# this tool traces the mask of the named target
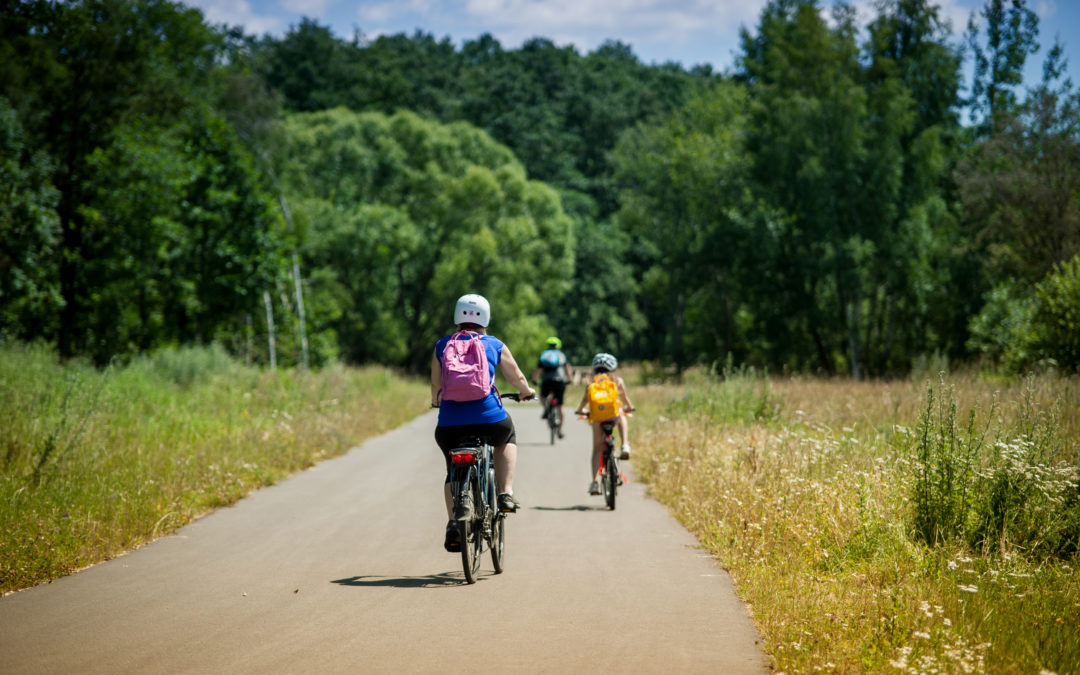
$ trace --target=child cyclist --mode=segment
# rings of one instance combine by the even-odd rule
[[[628,436],[628,427],[625,414],[635,409],[629,399],[624,380],[614,372],[618,366],[617,358],[607,353],[598,353],[593,360],[593,373],[589,385],[606,379],[614,383],[617,390],[618,401],[621,406],[621,411],[618,415],[617,422],[621,443],[620,459],[629,459],[631,451]],[[589,492],[592,496],[601,494],[599,486],[603,445],[602,419],[589,419],[592,423],[593,447],[591,464],[592,472],[592,481],[589,487]],[[587,414],[590,403],[590,388],[588,384],[575,414],[582,415]]]

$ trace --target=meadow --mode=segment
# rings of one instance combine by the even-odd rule
[[[1047,375],[1018,380],[969,375],[943,375],[876,382],[769,376],[729,368],[719,372],[689,371],[678,384],[654,382],[643,368],[625,374],[638,410],[634,418],[634,469],[658,498],[730,572],[760,631],[777,672],[1080,673],[1080,585],[1075,574],[1080,534],[1080,380]],[[0,403],[7,415],[0,432],[0,591],[5,593],[43,583],[139,547],[213,510],[388,430],[427,409],[427,384],[381,368],[328,367],[315,372],[246,368],[215,348],[170,350],[101,370],[74,361],[61,365],[49,348],[30,346],[0,347]]]
[[[0,427],[0,594],[48,581],[132,550],[201,516],[386,431],[428,409],[429,393],[426,383],[401,377],[387,369],[330,367],[314,372],[244,368],[216,347],[168,350],[103,370],[75,362],[61,365],[50,348],[0,346],[0,405],[6,419]]]
[[[870,382],[770,377],[732,369],[717,374],[691,373],[682,385],[639,385],[635,391],[635,467],[655,497],[667,506],[731,574],[741,597],[748,603],[777,672],[1080,673],[1080,587],[1075,570],[1080,539],[1080,381],[1049,376],[999,381],[971,374]]]

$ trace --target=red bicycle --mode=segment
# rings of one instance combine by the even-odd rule
[[[619,471],[617,456],[613,433],[618,420],[617,417],[600,423],[603,442],[601,457],[601,476],[600,485],[607,507],[611,510],[615,510],[616,505],[617,487],[629,482],[628,478]],[[589,419],[588,415],[582,415],[577,418],[585,421]],[[628,412],[620,414],[629,416]]]

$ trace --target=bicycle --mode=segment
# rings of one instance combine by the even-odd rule
[[[497,506],[497,491],[492,447],[477,437],[463,439],[450,453],[451,465],[450,482],[454,516],[458,528],[463,568],[466,580],[470,585],[476,582],[485,545],[490,552],[495,573],[500,575],[504,570],[506,513],[500,511]],[[516,393],[500,394],[501,398],[520,401],[520,395]]]
[[[616,504],[617,488],[629,480],[619,471],[613,433],[618,417],[600,422],[603,436],[603,447],[601,457],[601,476],[600,485],[607,507],[611,510],[615,510]],[[588,420],[588,415],[581,415],[577,419]],[[628,413],[619,413],[623,415],[628,415]]]
[[[546,413],[545,417],[548,424],[550,435],[550,443],[554,446],[562,420],[561,402],[556,399],[553,393],[544,398],[543,404],[545,408]]]

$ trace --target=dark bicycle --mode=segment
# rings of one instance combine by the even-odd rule
[[[476,582],[484,549],[490,550],[495,574],[501,574],[504,568],[506,513],[499,511],[497,504],[497,489],[492,446],[475,437],[464,439],[450,452],[451,466],[450,482],[454,513],[453,517],[457,524],[461,546],[462,563],[466,581],[471,585]],[[502,398],[521,400],[518,393],[501,394]]]
[[[561,402],[556,398],[554,394],[550,394],[542,400],[545,408],[545,415],[550,433],[550,443],[554,446],[562,420]]]

